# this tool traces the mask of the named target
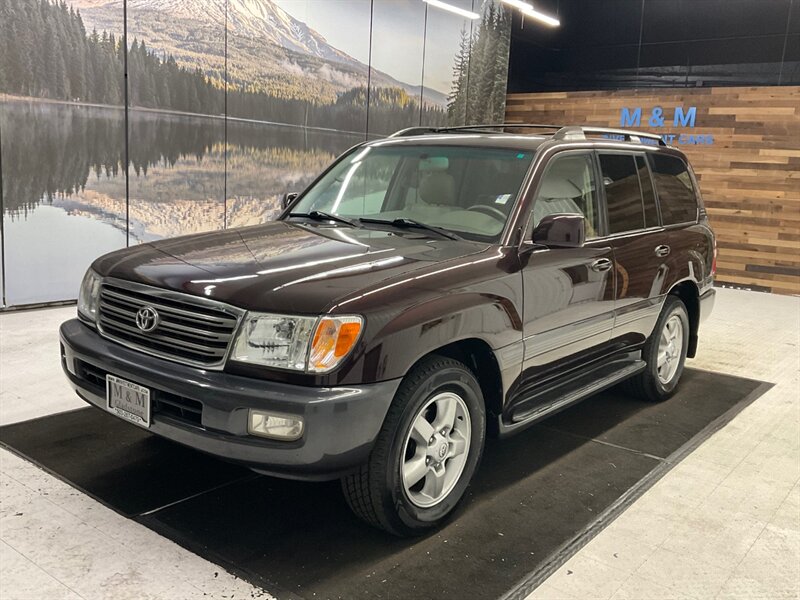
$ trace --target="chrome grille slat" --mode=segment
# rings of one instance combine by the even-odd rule
[[[181,333],[185,333],[187,337],[194,337],[201,341],[221,342],[228,343],[232,336],[230,333],[219,333],[202,330],[179,324],[166,321],[162,321],[160,328]],[[123,310],[118,307],[102,301],[99,306],[105,311],[121,317],[127,317],[133,322],[136,314],[136,310]]]
[[[158,303],[157,299],[150,301],[131,298],[110,290],[104,289],[102,293],[126,303],[137,308],[148,305],[158,310],[159,312],[170,313],[204,321],[221,326],[233,326],[236,322],[236,318],[224,318],[208,316],[206,315],[172,307]]]
[[[114,279],[105,279],[101,285],[97,320],[98,328],[101,334],[117,342],[144,352],[186,364],[214,369],[222,368],[239,321],[245,311],[209,299]],[[160,321],[156,329],[150,332],[143,332],[136,324],[136,314],[142,307],[151,307],[159,313]]]
[[[212,350],[211,348],[156,333],[149,333],[146,338],[155,340],[166,346],[172,344],[209,356],[221,356],[225,354],[226,346],[219,349]],[[137,327],[133,327],[108,318],[104,316],[100,318],[102,324],[121,329],[131,334],[141,335],[141,331]]]

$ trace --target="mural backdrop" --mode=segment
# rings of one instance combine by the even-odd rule
[[[0,285],[4,306],[74,299],[83,271],[97,255],[111,250],[174,235],[262,222],[275,216],[281,194],[300,190],[343,150],[368,137],[380,137],[407,126],[477,123],[503,119],[511,22],[499,0],[450,0],[482,16],[475,21],[437,10],[419,0],[7,0],[0,3],[0,164],[2,220],[0,231]]]

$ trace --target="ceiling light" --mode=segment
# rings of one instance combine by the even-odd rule
[[[560,26],[560,22],[558,19],[536,10],[532,8],[529,10],[524,10],[523,13],[527,16],[541,22],[542,23],[552,27],[556,27]]]
[[[558,19],[537,10],[529,3],[522,0],[501,0],[506,4],[518,9],[525,15],[547,25],[554,27],[560,26],[560,22]]]
[[[509,5],[519,9],[524,12],[528,11],[533,10],[533,6],[530,4],[521,0],[501,0],[505,3]]]
[[[480,14],[463,9],[441,1],[442,0],[422,0],[432,6],[433,6],[456,14],[469,19],[476,19],[480,18]]]

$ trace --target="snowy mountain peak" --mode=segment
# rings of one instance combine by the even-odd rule
[[[276,44],[287,49],[338,62],[353,64],[358,62],[345,53],[331,46],[324,37],[301,21],[293,17],[271,0],[228,0],[227,18],[228,35],[261,40],[265,42]],[[128,0],[127,7],[128,13],[134,15],[138,12],[168,14],[171,18],[218,23],[223,27],[226,20],[225,2],[221,0]],[[73,0],[73,4],[78,8],[91,9],[111,9],[115,7],[121,8],[122,0]]]

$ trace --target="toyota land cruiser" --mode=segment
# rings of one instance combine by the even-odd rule
[[[486,435],[505,436],[618,382],[646,401],[662,401],[675,392],[687,358],[696,355],[699,322],[712,310],[715,244],[694,176],[684,155],[653,135],[623,130],[532,125],[408,129],[349,149],[300,194],[287,195],[285,209],[275,222],[158,241],[117,251],[95,260],[79,288],[78,317],[61,325],[61,361],[71,384],[84,400],[165,438],[275,476],[306,479],[340,478],[349,505],[364,521],[399,535],[415,535],[438,525],[454,510],[479,465]]]

